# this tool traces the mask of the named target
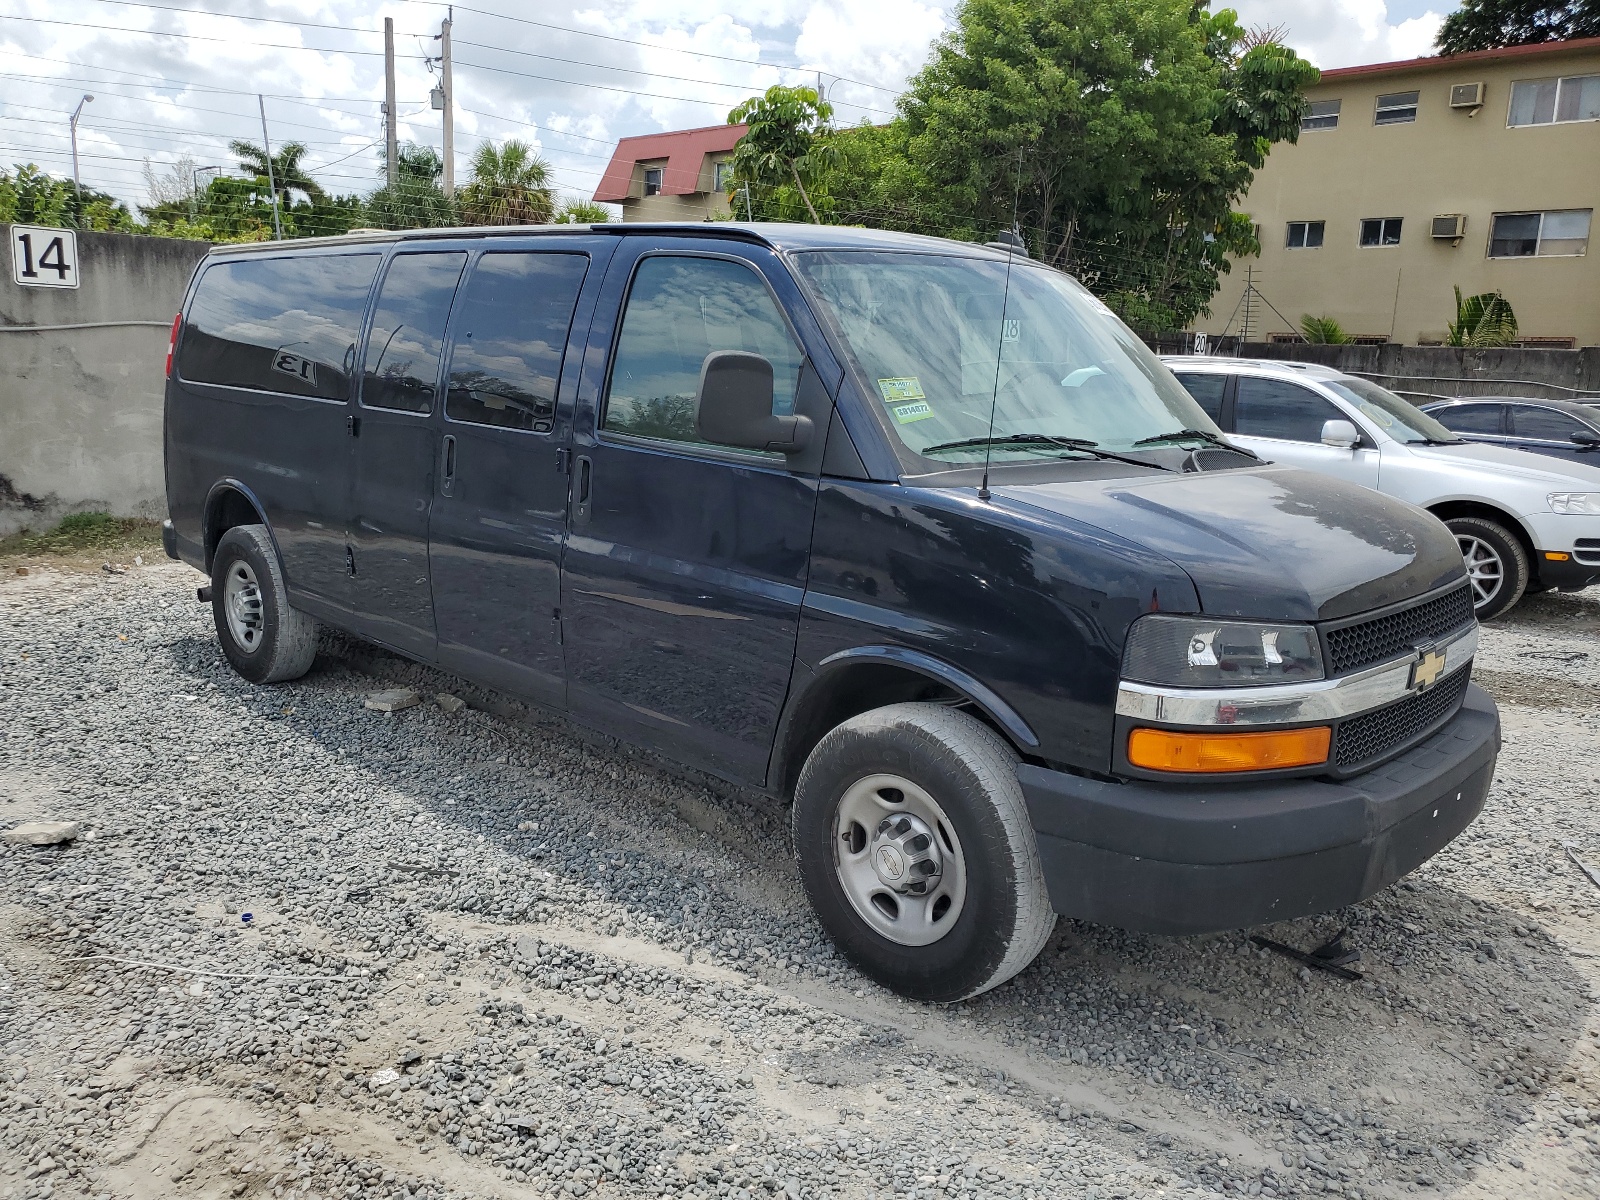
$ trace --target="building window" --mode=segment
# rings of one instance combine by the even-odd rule
[[[1359,245],[1363,247],[1393,246],[1401,243],[1402,218],[1374,218],[1361,220]]]
[[[1324,243],[1325,221],[1300,221],[1287,223],[1286,247],[1291,248],[1320,248]]]
[[[1385,125],[1414,122],[1417,116],[1419,96],[1418,91],[1378,95],[1376,104],[1375,125]]]
[[[662,189],[663,173],[663,168],[646,168],[644,172],[644,196],[654,196],[660,194]]]
[[[1303,131],[1330,129],[1337,127],[1341,104],[1339,99],[1307,102],[1303,107],[1301,129]]]
[[[722,160],[716,162],[714,166],[714,182],[713,191],[726,193],[732,185],[733,177],[733,164],[731,160]]]
[[[1586,253],[1592,210],[1561,210],[1559,211],[1496,214],[1492,217],[1488,257],[1495,258],[1546,256],[1581,256]]]
[[[1516,81],[1512,86],[1508,123],[1510,127],[1593,120],[1600,120],[1600,75]]]

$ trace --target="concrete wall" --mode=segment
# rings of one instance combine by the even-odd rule
[[[74,511],[104,510],[120,516],[165,516],[162,446],[163,368],[169,329],[194,266],[208,249],[207,243],[125,235],[78,232],[80,287],[71,290],[15,285],[8,261],[0,272],[0,535],[22,528],[42,529]],[[95,325],[99,327],[28,331],[26,327]],[[7,246],[10,227],[0,226]]]
[[[1327,345],[1245,343],[1237,348],[1238,356],[1318,363],[1365,377],[1415,400],[1462,395],[1525,395],[1549,398],[1600,402],[1600,347],[1578,350],[1506,349],[1468,349],[1447,347]],[[1235,353],[1231,342],[1223,348],[1227,354]]]
[[[1338,126],[1301,132],[1297,145],[1277,144],[1239,207],[1260,225],[1261,257],[1238,260],[1195,330],[1241,333],[1241,298],[1248,275],[1256,288],[1246,341],[1267,341],[1270,334],[1294,332],[1304,314],[1333,317],[1351,336],[1374,336],[1408,344],[1442,341],[1455,314],[1454,286],[1467,295],[1501,290],[1514,309],[1523,337],[1573,338],[1578,347],[1600,344],[1600,226],[1591,222],[1588,254],[1565,257],[1489,257],[1489,237],[1494,214],[1600,208],[1600,125],[1593,121],[1511,127],[1508,120],[1512,83],[1521,80],[1600,73],[1600,52],[1551,45],[1494,58],[1428,59],[1397,67],[1331,71],[1307,93],[1309,101],[1340,101]],[[1376,99],[1381,93],[1420,92],[1415,122],[1375,125]],[[1358,243],[1363,218],[1402,218],[1400,244],[1364,248]],[[1324,222],[1324,244],[1313,249],[1287,246],[1288,222]],[[1476,110],[1449,107],[1452,84],[1484,83],[1484,105]],[[1458,242],[1430,237],[1433,217],[1446,214],[1465,215],[1464,235]]]

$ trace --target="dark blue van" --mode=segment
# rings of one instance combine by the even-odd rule
[[[1237,450],[1142,343],[1072,277],[995,248],[858,229],[692,224],[422,231],[214,249],[198,269],[173,332],[165,421],[169,553],[206,572],[222,651],[244,678],[270,684],[308,671],[321,623],[555,710],[740,785],[792,799],[794,849],[811,903],[842,951],[875,979],[909,996],[951,1001],[987,990],[1024,968],[1044,944],[1058,914],[1168,935],[1223,930],[1329,910],[1370,896],[1437,853],[1482,810],[1499,746],[1497,710],[1469,678],[1478,635],[1460,554],[1443,524],[1405,503]]]

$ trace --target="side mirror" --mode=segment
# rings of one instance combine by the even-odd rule
[[[1571,435],[1571,441],[1577,444],[1585,450],[1594,450],[1600,447],[1600,435],[1592,433],[1579,433]]]
[[[809,417],[773,414],[774,376],[772,363],[761,355],[738,351],[716,351],[705,357],[699,383],[696,419],[697,434],[707,442],[746,449],[797,454],[809,444],[813,429]]]
[[[1320,441],[1324,444],[1338,449],[1353,450],[1361,443],[1361,436],[1355,425],[1348,420],[1332,419],[1326,421],[1322,428]]]

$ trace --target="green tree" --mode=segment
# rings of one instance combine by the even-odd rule
[[[1498,292],[1463,297],[1460,288],[1456,286],[1455,293],[1457,317],[1448,327],[1446,345],[1461,347],[1507,347],[1518,338],[1518,324],[1510,303]]]
[[[1017,221],[1033,253],[1050,263],[1071,269],[1135,325],[1182,325],[1204,308],[1231,256],[1259,252],[1251,220],[1234,209],[1274,142],[1297,139],[1304,92],[1319,73],[1285,46],[1248,35],[1229,9],[1214,15],[1188,0],[966,0],[901,102],[907,164],[871,188],[884,221],[916,222],[929,232],[985,238]]]
[[[1600,0],[1463,0],[1461,8],[1446,17],[1436,38],[1436,47],[1446,55],[1511,46],[1600,36]]]
[[[279,197],[281,207],[286,210],[291,204],[291,192],[302,193],[313,203],[323,196],[323,190],[307,171],[302,161],[308,150],[307,145],[297,141],[283,143],[271,157],[271,182]],[[230,142],[230,150],[237,157],[239,168],[246,176],[254,178],[259,186],[267,187],[269,178],[267,157],[261,148],[248,141],[236,140]]]
[[[0,170],[0,223],[15,222],[107,232],[136,232],[138,225],[124,204],[109,194],[90,187],[75,188],[72,181],[50,175],[33,164],[16,165],[14,174]]]
[[[456,223],[459,218],[455,204],[444,195],[440,182],[443,170],[442,158],[431,148],[408,143],[399,146],[395,185],[382,185],[368,196],[363,206],[362,224],[385,229],[403,229],[448,226]],[[380,174],[387,175],[386,165],[380,165]]]
[[[1343,345],[1349,343],[1349,337],[1338,322],[1331,317],[1306,314],[1300,320],[1301,330],[1307,342],[1313,344]]]
[[[821,221],[807,188],[837,164],[837,150],[828,138],[833,109],[813,88],[773,85],[763,96],[750,98],[730,112],[727,123],[749,126],[733,150],[733,183],[764,189],[793,185],[813,224]]]
[[[549,163],[537,155],[526,142],[510,138],[498,149],[489,141],[482,142],[471,161],[472,179],[461,195],[462,218],[467,224],[492,225],[542,224],[551,221],[556,208]]]
[[[580,199],[572,199],[562,203],[558,209],[554,218],[555,223],[576,224],[602,224],[610,222],[613,218],[612,212],[600,204]]]

